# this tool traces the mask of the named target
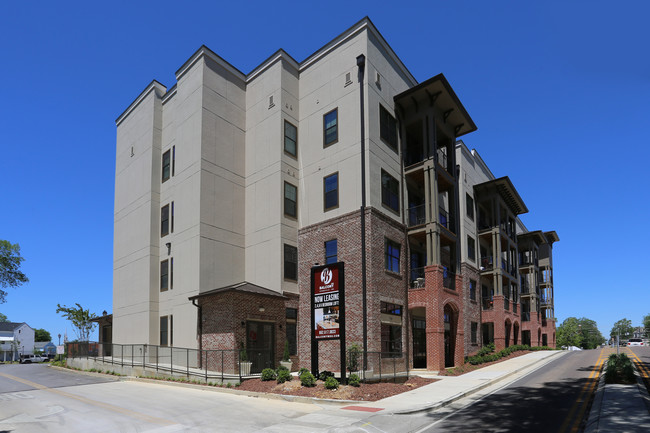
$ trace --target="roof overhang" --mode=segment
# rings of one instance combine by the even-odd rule
[[[441,73],[395,96],[394,99],[398,111],[404,112],[413,107],[417,111],[420,107],[437,106],[443,114],[445,122],[450,124],[454,128],[456,138],[474,131],[478,129],[462,104],[449,83],[442,73]]]
[[[515,215],[523,214],[528,212],[528,209],[514,186],[507,175],[500,178],[485,182],[474,186],[475,196],[481,196],[493,192],[497,192],[502,198]]]
[[[536,243],[540,245],[546,242],[546,240],[542,231],[540,230],[536,230],[538,231],[532,231],[519,234],[517,234],[517,237],[518,241],[524,241],[529,239]]]
[[[547,231],[549,232],[544,232],[544,237],[545,235],[546,241],[550,244],[554,244],[552,243],[557,242],[560,240],[559,237],[555,231]]]
[[[241,282],[236,284],[210,290],[188,298],[191,301],[201,298],[233,291],[243,293],[275,297],[286,299],[285,296],[275,291],[247,282]]]

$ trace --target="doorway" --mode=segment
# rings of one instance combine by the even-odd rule
[[[456,340],[456,326],[457,316],[451,306],[448,303],[444,308],[443,312],[444,318],[444,340],[445,362],[445,367],[453,367],[455,364],[454,356],[455,358]]]
[[[249,360],[252,362],[251,369],[251,373],[259,373],[265,368],[275,368],[274,345],[275,347],[274,323],[264,322],[248,321],[247,326],[246,347]]]
[[[422,318],[413,318],[412,324],[413,342],[413,368],[427,368],[426,343],[426,321]]]

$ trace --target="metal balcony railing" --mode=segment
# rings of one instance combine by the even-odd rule
[[[439,223],[443,226],[448,229],[450,229],[451,224],[451,220],[450,219],[449,214],[445,209],[441,208],[439,208]]]
[[[412,289],[423,288],[425,287],[425,267],[420,267],[418,268],[412,268],[410,272],[410,283],[409,287]]]
[[[455,290],[455,273],[454,273],[450,271],[445,267],[443,271],[443,287],[448,289],[451,290]]]
[[[507,311],[509,311],[510,307],[510,300],[508,298],[504,298],[504,309]]]
[[[521,316],[522,323],[524,321],[530,321],[530,312],[526,311],[522,311]]]
[[[436,162],[440,165],[447,170],[448,170],[448,161],[446,152],[446,148],[442,147],[444,148],[438,148],[436,154]]]
[[[492,310],[494,305],[493,298],[489,297],[483,297],[482,300],[482,309],[485,310]]]
[[[482,256],[480,260],[480,270],[483,271],[488,271],[493,269],[493,257],[491,256]]]
[[[408,209],[408,226],[411,227],[421,225],[426,223],[426,204],[420,204],[422,205],[410,206]]]

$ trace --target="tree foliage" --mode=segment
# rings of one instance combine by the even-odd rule
[[[650,314],[649,314],[645,316],[644,316],[643,320],[644,332],[646,338],[650,338]]]
[[[56,312],[60,314],[65,318],[71,322],[77,335],[79,341],[89,341],[90,334],[98,324],[90,320],[97,317],[94,313],[90,313],[88,309],[84,310],[80,304],[76,303],[76,307],[68,307],[64,305],[57,304],[57,308]]]
[[[40,328],[42,329],[35,329],[35,342],[50,342],[51,340],[51,336],[49,332],[44,329]]]
[[[618,334],[622,337],[632,336],[634,331],[631,320],[624,318],[614,323],[610,335],[612,337],[616,337]]]
[[[579,320],[574,317],[569,317],[563,321],[556,331],[556,342],[557,346],[564,347],[573,346],[580,347],[582,342],[583,335],[579,332]]]
[[[0,314],[0,322],[8,322],[8,320],[7,316],[1,313]]]
[[[20,248],[19,244],[12,244],[8,241],[0,239],[0,303],[6,302],[7,291],[2,290],[9,287],[17,287],[29,281],[25,274],[20,271],[20,266],[24,259],[20,254]]]

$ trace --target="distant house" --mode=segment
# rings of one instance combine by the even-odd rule
[[[21,354],[33,354],[34,350],[35,331],[26,323],[0,322],[0,360],[4,361],[13,360],[18,360]]]
[[[34,345],[34,350],[40,352],[41,352],[47,355],[56,355],[56,345],[54,345],[51,341],[49,342],[35,342]]]

